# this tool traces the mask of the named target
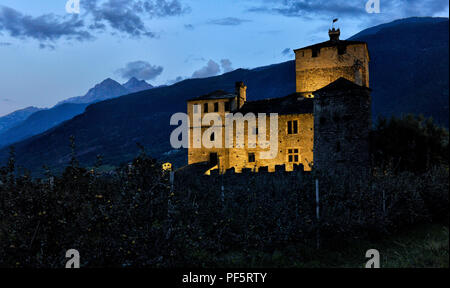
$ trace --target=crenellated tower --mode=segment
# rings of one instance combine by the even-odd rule
[[[306,97],[313,97],[313,92],[324,87],[342,77],[347,79],[361,86],[369,88],[369,63],[370,59],[367,44],[364,42],[358,41],[340,40],[340,29],[333,28],[329,30],[329,40],[318,44],[294,50],[296,57],[296,91]]]

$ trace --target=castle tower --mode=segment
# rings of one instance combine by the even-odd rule
[[[329,30],[329,36],[330,40],[310,46],[294,50],[296,57],[296,91],[307,97],[313,97],[313,92],[329,84],[342,77],[347,79],[361,86],[369,87],[369,63],[370,59],[367,45],[365,42],[357,41],[340,40],[340,30],[334,28]]]
[[[314,92],[314,166],[317,170],[325,172],[328,175],[335,175],[339,177],[351,176],[362,180],[366,179],[370,171],[369,142],[369,136],[371,125],[371,102],[370,89],[366,87],[358,85],[344,78],[339,79],[323,88]]]

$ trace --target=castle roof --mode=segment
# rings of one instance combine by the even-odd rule
[[[221,99],[232,99],[236,97],[238,96],[236,95],[222,90],[218,90],[207,94],[190,99],[188,101],[204,100]]]
[[[343,91],[357,89],[372,91],[369,87],[361,86],[343,77],[340,77],[340,78],[324,87],[313,92],[313,94],[320,93],[320,92],[337,91]]]
[[[299,93],[294,93],[287,96],[278,98],[267,99],[255,101],[250,101],[245,103],[237,112],[240,112],[244,114],[251,112],[254,113],[277,113],[281,115],[286,114],[308,114],[313,113],[313,99],[304,97]]]

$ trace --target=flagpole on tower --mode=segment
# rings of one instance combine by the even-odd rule
[[[338,20],[338,18],[334,18],[336,19],[333,19],[332,25],[332,29],[334,29],[334,25]]]

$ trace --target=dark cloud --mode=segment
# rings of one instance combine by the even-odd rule
[[[320,16],[328,18],[333,17],[352,17],[367,18],[371,16],[378,16],[379,19],[386,18],[396,18],[416,16],[432,16],[445,11],[449,5],[447,0],[380,0],[381,13],[377,15],[367,13],[365,9],[367,0],[338,0],[334,1],[324,0],[256,0],[259,3],[247,10],[251,12],[268,13],[279,14],[290,17],[299,17],[310,18],[314,16]]]
[[[7,42],[0,42],[0,46],[11,46],[12,44],[13,43]]]
[[[240,25],[246,22],[250,22],[250,20],[248,20],[232,17],[228,17],[226,18],[216,19],[208,21],[208,24],[218,25],[229,26],[235,26]]]
[[[0,6],[0,31],[6,31],[10,36],[23,39],[28,38],[36,39],[41,42],[46,41],[54,41],[62,38],[67,39],[74,39],[80,41],[92,39],[93,37],[89,32],[84,29],[84,22],[76,15],[59,16],[52,14],[47,14],[36,17],[25,15],[11,8],[3,6]]]
[[[170,80],[167,81],[167,85],[172,85],[186,79],[187,78],[181,77],[183,76],[179,76],[174,79]]]
[[[194,26],[191,24],[185,24],[184,27],[185,29],[190,30],[194,30]]]
[[[281,54],[285,57],[289,57],[289,58],[293,56],[294,55],[292,49],[288,48],[286,48],[282,50]]]
[[[105,1],[93,0],[86,0],[82,5],[86,10],[86,14],[93,16],[93,23],[90,27],[101,30],[105,29],[107,24],[114,30],[121,32],[133,37],[147,36],[148,37],[155,37],[155,34],[149,30],[144,23],[145,19],[161,17],[177,16],[189,12],[190,8],[182,5],[179,0],[109,0]]]
[[[204,78],[218,75],[220,73],[221,69],[219,65],[219,64],[212,60],[207,61],[209,62],[205,66],[198,70],[193,73],[192,78]]]
[[[62,17],[54,14],[45,14],[38,16],[33,16],[25,15],[20,12],[8,7],[0,5],[0,35],[4,32],[8,33],[10,36],[22,39],[29,38],[38,40],[40,44],[40,48],[48,48],[54,45],[56,41],[61,39],[82,41],[89,40],[95,37],[90,33],[104,31],[109,27],[115,32],[120,32],[132,37],[138,37],[142,36],[155,37],[155,34],[145,25],[145,20],[149,19],[181,15],[190,11],[189,7],[181,4],[180,0],[84,0],[80,2],[82,14],[64,14]]]
[[[234,70],[232,66],[232,62],[228,59],[222,59],[221,62],[221,66],[224,73],[226,73]]]
[[[135,62],[130,62],[123,68],[117,69],[116,73],[125,79],[129,79],[133,77],[142,80],[150,80],[154,79],[158,76],[163,72],[163,67],[159,66],[153,65],[145,61],[133,61]]]
[[[40,49],[44,49],[55,50],[55,46],[50,44],[46,44],[40,43],[39,46]]]

